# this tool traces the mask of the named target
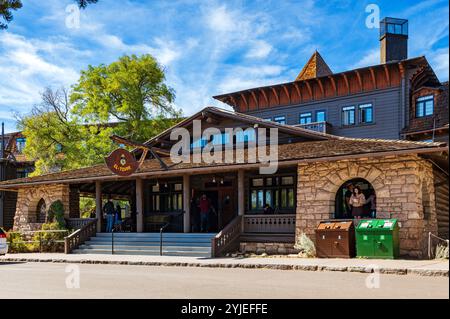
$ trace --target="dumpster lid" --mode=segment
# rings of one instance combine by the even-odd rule
[[[397,225],[397,219],[383,219],[377,221],[376,229],[384,229],[393,230]]]
[[[332,230],[334,228],[335,222],[325,221],[321,221],[317,228],[317,230]]]
[[[338,221],[340,222],[335,222],[333,229],[334,230],[348,230],[353,227],[353,222],[351,221]]]
[[[397,219],[372,219],[370,220],[364,220],[360,221],[357,227],[358,230],[362,229],[383,230],[391,230],[395,229],[396,226],[397,228],[398,223]]]

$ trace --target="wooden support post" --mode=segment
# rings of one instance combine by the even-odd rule
[[[243,169],[239,169],[238,172],[238,215],[242,216],[245,212],[244,193],[244,179],[245,173]]]
[[[140,233],[144,231],[144,221],[143,200],[143,182],[141,178],[137,178],[136,181],[136,230],[139,234]]]
[[[102,230],[102,220],[103,216],[102,211],[102,194],[101,183],[100,181],[96,181],[95,183],[96,201],[96,208],[97,228],[97,232],[101,232]]]
[[[191,194],[190,181],[190,176],[188,175],[183,175],[183,209],[184,213],[183,218],[183,225],[184,233],[188,233],[191,232],[190,213]]]

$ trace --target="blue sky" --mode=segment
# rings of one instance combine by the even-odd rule
[[[114,62],[120,55],[151,53],[166,69],[167,83],[176,90],[176,105],[189,115],[208,105],[226,106],[212,99],[213,95],[256,86],[293,81],[314,50],[319,51],[334,72],[379,63],[378,29],[368,29],[365,24],[367,14],[364,10],[369,3],[379,5],[381,17],[391,16],[409,19],[409,57],[425,55],[442,81],[448,80],[449,66],[449,9],[447,0],[350,1],[344,0],[208,1],[182,0],[178,1],[102,0],[81,12],[79,29],[66,27],[67,5],[72,4],[72,0],[23,0],[24,7],[14,14],[14,19],[7,30],[0,31],[0,121],[5,121],[7,131],[15,131],[14,113],[27,113],[40,99],[40,93],[46,87],[69,86],[76,82],[80,71],[90,65]]]

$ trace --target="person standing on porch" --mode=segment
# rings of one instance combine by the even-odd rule
[[[111,195],[110,197],[109,195],[107,203],[104,205],[103,209],[103,213],[106,214],[107,225],[106,226],[106,232],[111,232],[113,227],[115,210],[114,205],[111,199]]]
[[[205,194],[203,194],[200,199],[199,204],[200,214],[201,228],[201,232],[206,232],[208,231],[209,223],[209,214],[211,205],[209,200]]]
[[[344,197],[345,197],[345,217],[350,218],[352,217],[352,206],[350,203],[350,199],[352,195],[354,190],[354,186],[351,182],[346,185],[346,189]]]
[[[357,219],[360,219],[362,215],[363,217],[364,211],[364,207],[363,207],[366,203],[366,199],[359,186],[356,186],[353,191],[353,193],[350,198],[350,204],[352,207],[352,216]]]

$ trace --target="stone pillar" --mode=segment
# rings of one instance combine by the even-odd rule
[[[245,194],[245,187],[244,185],[245,173],[243,169],[239,169],[238,172],[238,215],[242,216],[245,212],[245,202],[244,198]]]
[[[144,220],[143,197],[143,183],[142,179],[138,178],[136,180],[136,228],[139,233],[144,231]]]
[[[96,181],[95,183],[96,201],[96,208],[97,228],[97,232],[101,232],[102,230],[102,194],[101,183],[100,181]]]
[[[188,233],[191,232],[190,217],[190,209],[191,195],[190,180],[190,176],[188,175],[183,175],[183,208],[184,212],[183,219],[183,225],[184,233]]]

